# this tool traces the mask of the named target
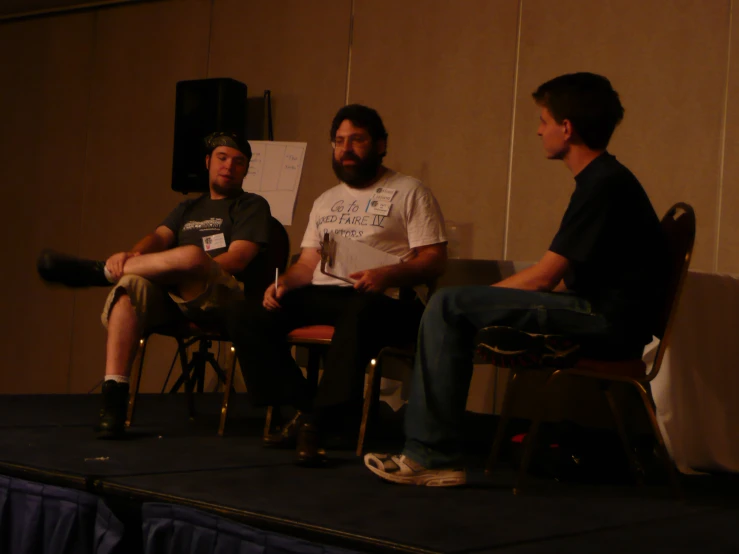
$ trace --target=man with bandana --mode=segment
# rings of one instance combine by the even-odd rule
[[[424,304],[414,295],[412,299],[399,294],[399,287],[420,287],[432,281],[444,271],[446,262],[446,236],[441,211],[431,191],[417,180],[389,169],[382,164],[387,148],[387,132],[376,110],[360,105],[348,105],[339,110],[333,121],[330,132],[333,150],[332,166],[340,183],[323,193],[314,203],[302,242],[299,260],[274,284],[269,286],[259,304],[246,307],[233,306],[226,319],[229,334],[234,341],[250,395],[258,404],[295,406],[299,413],[278,433],[264,438],[267,446],[297,447],[298,462],[307,465],[321,464],[325,459],[321,435],[330,426],[335,431],[357,431],[361,412],[365,369],[370,360],[385,346],[400,346],[414,341]],[[325,233],[346,237],[398,257],[403,262],[350,274],[351,283],[323,274],[320,269],[320,246]],[[285,337],[291,330],[308,325],[331,325],[336,329],[324,360],[322,378],[315,399],[308,397],[306,382],[291,355]]]
[[[269,239],[270,207],[264,198],[241,189],[252,154],[249,143],[232,134],[214,133],[205,139],[207,153],[205,161],[209,177],[209,193],[182,201],[154,231],[135,244],[131,250],[114,254],[105,261],[86,260],[49,251],[42,252],[38,262],[38,272],[45,281],[70,287],[113,286],[105,304],[101,320],[108,330],[105,378],[102,386],[103,404],[97,429],[103,438],[117,438],[123,434],[129,386],[128,381],[134,356],[144,330],[182,321],[183,317],[200,325],[211,326],[219,324],[218,314],[223,307],[244,298],[244,285],[255,287],[254,280],[264,286],[263,276],[267,270],[262,252]]]

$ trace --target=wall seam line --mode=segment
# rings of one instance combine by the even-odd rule
[[[355,8],[355,0],[351,0],[350,7],[349,36],[347,67],[347,73],[345,87],[345,105],[349,105],[351,73],[352,60],[353,42],[354,22]]]
[[[205,79],[209,78],[209,74],[211,57],[211,52],[213,32],[213,16],[214,12],[215,0],[211,0],[210,3],[209,26],[208,34],[207,53],[206,58]]]
[[[81,254],[85,217],[84,217],[87,198],[87,194],[90,148],[91,143],[92,107],[92,102],[94,83],[94,65],[98,44],[99,12],[93,12],[92,39],[92,45],[89,59],[88,72],[89,82],[87,96],[87,121],[85,139],[85,154],[83,158],[82,177],[82,192],[80,202],[80,220],[78,228],[77,245],[77,255]],[[75,317],[79,291],[74,291],[70,319],[70,344],[67,373],[67,394],[71,394],[71,386],[74,356]]]
[[[729,0],[728,36],[727,47],[726,76],[724,92],[724,99],[722,123],[721,128],[719,162],[719,173],[716,210],[715,243],[714,248],[713,273],[717,273],[719,265],[719,255],[723,196],[725,164],[727,124],[728,115],[731,60],[732,34],[733,0]]]
[[[509,145],[509,153],[506,190],[506,202],[504,222],[503,253],[502,258],[505,261],[508,257],[508,248],[512,186],[513,154],[514,149],[518,83],[522,26],[523,0],[519,0],[519,9],[517,25],[516,48],[516,53],[514,70],[512,108],[510,140]]]

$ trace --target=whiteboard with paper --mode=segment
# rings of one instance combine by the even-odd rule
[[[247,174],[242,185],[243,190],[261,195],[269,202],[272,215],[284,225],[291,225],[301,176],[307,143],[303,142],[249,141],[252,149],[252,157]]]

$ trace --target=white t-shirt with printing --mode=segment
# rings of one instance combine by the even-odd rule
[[[429,189],[416,179],[388,169],[385,174],[373,186],[362,189],[355,189],[342,182],[324,193],[315,200],[301,245],[302,248],[319,248],[324,233],[343,235],[405,260],[409,258],[413,248],[446,242],[447,240],[443,216],[437,201]],[[378,189],[383,189],[385,195],[392,194],[390,210],[386,216],[371,212],[370,203],[376,196]],[[319,263],[314,272],[312,284],[350,286],[349,283],[321,273]]]

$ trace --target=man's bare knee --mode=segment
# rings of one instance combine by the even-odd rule
[[[109,310],[109,314],[111,314],[116,310],[124,309],[127,310],[133,310],[133,304],[129,295],[126,289],[122,287],[118,287],[116,291]]]
[[[203,250],[196,246],[189,245],[176,248],[172,251],[178,256],[178,266],[185,271],[199,277],[208,276],[210,271],[211,259]]]
[[[108,335],[118,336],[122,330],[127,329],[138,332],[140,327],[136,311],[129,295],[125,289],[120,288],[116,293],[108,313],[107,322]]]

